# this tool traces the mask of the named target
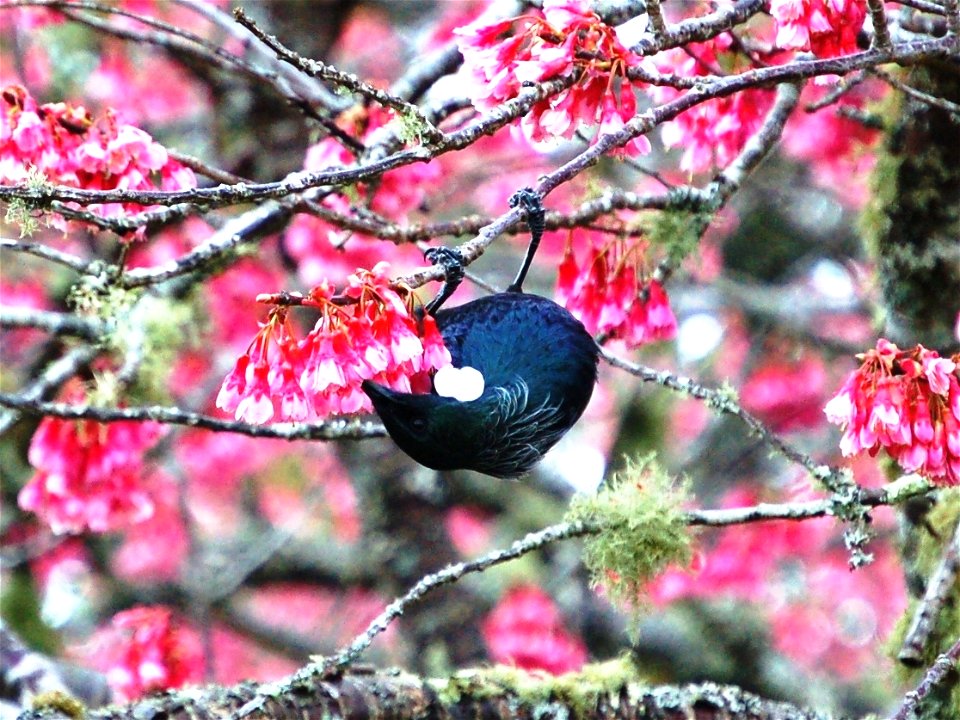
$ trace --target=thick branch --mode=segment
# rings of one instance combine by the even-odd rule
[[[656,720],[695,716],[699,720],[829,720],[829,716],[781,702],[764,699],[735,687],[707,683],[678,686],[651,687],[638,682],[636,671],[624,663],[617,662],[585,667],[584,672],[556,678],[543,674],[531,675],[513,669],[497,668],[461,672],[451,678],[427,680],[396,671],[331,676],[299,687],[294,694],[257,694],[259,687],[249,682],[229,688],[213,687],[170,692],[125,706],[114,706],[85,713],[87,720],[113,720],[162,717],[171,720],[210,720],[236,717],[237,709],[250,707],[245,716],[262,719],[289,718],[337,718],[341,720],[393,720],[477,718],[488,720],[517,720],[534,717],[550,718],[575,717],[581,720],[634,720],[640,717]],[[21,720],[71,720],[71,716],[55,706],[25,713]]]

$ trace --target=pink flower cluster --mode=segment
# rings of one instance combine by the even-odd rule
[[[684,148],[679,168],[691,172],[701,172],[728,165],[760,126],[773,101],[773,94],[770,90],[748,89],[725,97],[713,99],[697,104],[662,126],[662,138],[666,146]],[[750,58],[738,52],[733,38],[726,32],[707,42],[690,44],[658,54],[655,62],[661,72],[687,77],[696,77],[721,72],[735,72],[753,66]],[[651,88],[650,93],[658,103],[673,101],[685,92],[666,86]]]
[[[320,317],[311,331],[301,339],[296,339],[284,307],[274,309],[232,371],[226,376],[216,400],[217,407],[235,414],[236,419],[259,424],[273,420],[298,421],[373,410],[360,384],[367,379],[403,392],[430,392],[431,372],[450,363],[450,357],[433,317],[415,318],[412,310],[413,294],[406,290],[406,299],[389,283],[387,263],[380,263],[371,270],[359,270],[349,277],[346,291],[338,297],[327,284],[315,287],[301,304],[319,309]]]
[[[84,420],[76,421],[47,417],[42,420],[31,441],[27,459],[37,471],[19,493],[18,502],[22,509],[36,513],[57,533],[89,531],[104,532],[126,527],[150,517],[153,512],[153,502],[143,480],[143,455],[162,436],[162,425],[148,422],[120,422],[105,424]]]
[[[666,293],[660,283],[654,279],[645,279],[633,260],[639,246],[628,246],[621,240],[610,241],[591,233],[585,256],[578,260],[572,241],[568,244],[559,268],[556,292],[557,300],[582,321],[589,332],[624,341],[631,348],[651,342],[671,339],[676,336],[677,324]]]
[[[770,11],[777,25],[776,44],[783,49],[808,50],[820,57],[834,57],[858,51],[857,36],[863,25],[867,10],[865,0],[771,0]]]
[[[549,596],[534,585],[520,585],[509,590],[483,622],[482,633],[492,660],[498,663],[509,664],[528,670],[544,670],[555,675],[579,670],[586,661],[586,650],[581,640],[567,631],[557,608]]]
[[[916,472],[938,484],[960,485],[960,383],[957,359],[941,358],[937,352],[919,345],[909,350],[900,350],[895,344],[880,338],[875,348],[859,356],[862,366],[849,375],[838,394],[823,409],[829,421],[845,428],[839,447],[845,457],[866,451],[874,456],[882,447],[906,472]]]
[[[32,170],[38,171],[49,181],[56,184],[91,190],[175,190],[196,187],[196,179],[192,171],[169,157],[165,148],[154,141],[145,131],[120,121],[115,113],[109,110],[98,120],[82,107],[60,102],[39,105],[21,85],[11,85],[0,91],[0,183],[15,184],[26,182]],[[105,217],[117,216],[144,210],[139,204],[92,204],[84,209]],[[68,226],[60,219],[54,223],[63,230]]]
[[[93,663],[106,673],[107,680],[119,701],[130,701],[146,694],[202,681],[204,664],[201,638],[197,632],[177,621],[173,616],[171,610],[163,606],[139,606],[116,614],[108,628],[101,629],[94,637],[91,647],[96,649],[92,656]]]
[[[633,82],[626,75],[627,68],[639,65],[643,60],[621,44],[613,27],[605,24],[584,0],[545,0],[540,13],[488,24],[479,22],[455,30],[469,80],[467,91],[477,108],[488,109],[517,96],[525,85],[540,83],[571,73],[578,73],[578,80],[574,85],[555,96],[538,102],[522,120],[521,125],[526,138],[535,145],[560,137],[571,138],[578,127],[599,125],[600,134],[618,130],[637,113]],[[646,154],[651,150],[647,137],[641,136],[632,140],[623,150],[630,155]]]

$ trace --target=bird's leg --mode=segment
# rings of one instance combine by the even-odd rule
[[[441,289],[437,296],[426,305],[424,313],[433,315],[440,307],[453,293],[463,280],[465,273],[463,257],[459,250],[445,247],[428,248],[423,255],[431,264],[443,266],[444,272],[444,281]]]
[[[510,197],[509,202],[510,207],[522,206],[526,213],[526,219],[531,235],[531,241],[522,264],[512,284],[507,288],[507,292],[522,292],[522,285],[539,245],[545,226],[545,212],[541,202],[540,195],[530,187],[526,187],[519,190]]]

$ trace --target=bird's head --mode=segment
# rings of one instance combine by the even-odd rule
[[[394,391],[371,381],[365,381],[362,386],[392,438],[401,449],[419,463],[436,470],[447,470],[471,467],[469,459],[479,456],[486,446],[484,428],[495,408],[495,399],[485,394],[474,400],[464,401],[432,394],[413,394]]]

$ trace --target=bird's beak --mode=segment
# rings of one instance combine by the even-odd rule
[[[396,393],[392,390],[382,385],[375,383],[370,380],[364,380],[361,385],[362,390],[368,395],[372,401],[387,399],[391,399],[395,397]]]

